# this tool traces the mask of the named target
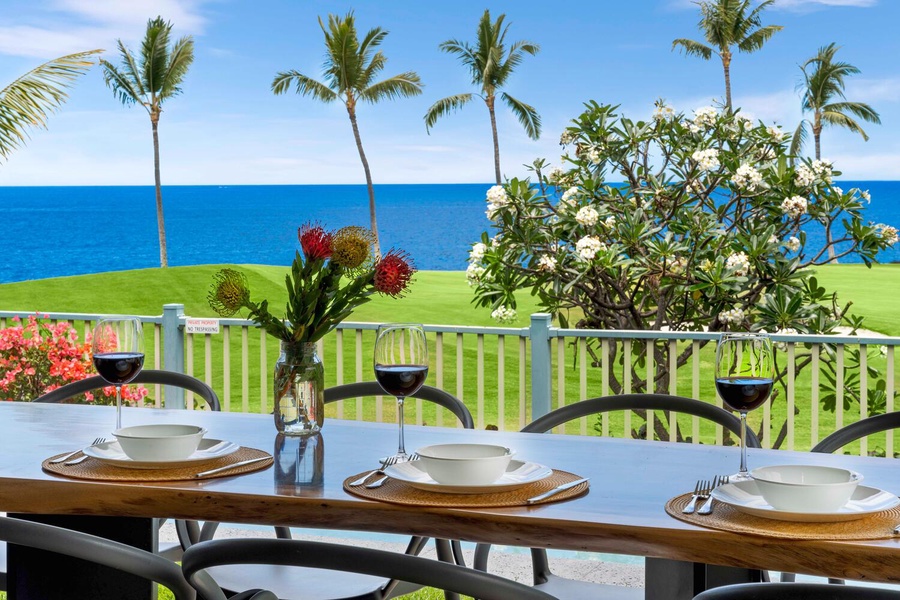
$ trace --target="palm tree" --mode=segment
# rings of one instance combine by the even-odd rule
[[[360,159],[365,173],[368,193],[371,227],[374,237],[375,256],[381,256],[377,224],[374,189],[369,164],[364,151],[358,126],[356,108],[359,100],[374,104],[382,100],[414,96],[421,93],[422,85],[419,77],[415,72],[409,71],[377,82],[373,81],[386,65],[387,59],[380,50],[376,51],[389,33],[381,28],[370,29],[363,39],[359,40],[352,10],[343,17],[329,14],[327,28],[320,17],[319,23],[324,35],[327,54],[323,68],[324,84],[295,70],[276,73],[271,88],[276,95],[285,94],[293,85],[297,94],[311,97],[325,103],[341,100],[346,107]]]
[[[751,0],[705,0],[698,3],[702,15],[698,25],[709,45],[689,39],[681,38],[673,41],[672,50],[680,46],[686,55],[693,55],[708,60],[715,54],[720,57],[724,72],[726,99],[726,109],[732,110],[731,75],[732,47],[736,46],[740,52],[751,53],[761,48],[775,33],[784,27],[775,25],[761,26],[760,13],[775,0],[765,0],[751,10]]]
[[[803,74],[803,81],[799,88],[802,92],[802,108],[804,112],[813,112],[812,123],[805,119],[801,121],[794,133],[790,150],[793,155],[798,154],[807,136],[807,124],[811,125],[815,146],[815,159],[821,159],[820,136],[824,125],[841,126],[858,133],[867,141],[868,136],[851,114],[870,123],[880,124],[880,115],[866,103],[846,101],[844,93],[844,78],[861,72],[858,68],[848,63],[834,61],[835,53],[841,48],[832,43],[819,49],[817,55],[809,59],[800,67]]]
[[[74,82],[77,77],[84,74],[94,63],[86,58],[103,50],[92,50],[59,57],[42,64],[16,79],[0,91],[0,159],[8,159],[12,151],[24,145],[28,138],[28,129],[35,127],[46,127],[47,117],[63,104],[68,97],[66,91]]]
[[[118,67],[105,60],[100,60],[106,84],[123,105],[140,105],[148,112],[152,128],[157,219],[160,251],[160,266],[164,268],[168,266],[166,238],[161,190],[158,125],[164,101],[181,93],[181,85],[193,60],[193,39],[189,36],[183,37],[169,47],[172,25],[159,17],[148,21],[139,57],[135,57],[121,40],[117,41],[121,62]]]
[[[499,144],[496,122],[495,103],[497,91],[506,84],[510,75],[521,62],[525,54],[535,55],[540,49],[539,45],[525,41],[518,41],[511,44],[507,53],[505,38],[509,25],[504,26],[505,13],[501,15],[492,23],[489,10],[485,11],[479,22],[476,34],[477,40],[474,46],[457,40],[444,41],[439,47],[445,52],[458,56],[461,61],[471,72],[472,83],[480,88],[481,92],[478,96],[485,102],[490,116],[494,153],[495,180],[497,184],[501,183]],[[501,91],[500,97],[512,111],[531,139],[537,140],[540,136],[541,120],[535,108]],[[474,96],[470,92],[447,97],[437,101],[429,108],[425,116],[426,129],[430,130],[439,118],[466,105]]]

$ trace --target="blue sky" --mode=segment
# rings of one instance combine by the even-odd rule
[[[364,183],[346,111],[341,104],[326,105],[292,94],[275,97],[269,89],[276,71],[295,69],[320,79],[324,48],[317,17],[354,10],[360,31],[379,25],[390,32],[382,48],[388,58],[385,76],[414,69],[426,84],[422,96],[358,107],[361,134],[376,183],[490,182],[494,176],[487,110],[480,100],[439,121],[428,136],[421,117],[436,99],[472,90],[467,73],[453,57],[438,51],[438,43],[453,38],[470,41],[484,8],[507,15],[510,40],[526,39],[541,45],[541,53],[522,62],[505,91],[539,109],[544,125],[541,140],[531,141],[508,111],[499,111],[502,169],[506,177],[525,175],[523,165],[541,156],[558,163],[560,132],[589,99],[620,105],[622,112],[634,118],[649,117],[655,98],[663,97],[679,111],[689,112],[724,97],[721,63],[684,56],[670,49],[674,38],[700,39],[697,7],[689,0],[480,1],[360,0],[349,2],[306,0],[3,0],[0,22],[0,82],[7,83],[45,60],[79,50],[104,48],[113,62],[116,38],[136,49],[148,19],[158,14],[174,23],[176,35],[193,35],[196,57],[181,94],[167,103],[160,124],[163,184],[267,184]],[[848,81],[847,98],[870,103],[881,114],[883,125],[864,125],[870,140],[836,129],[823,133],[823,156],[833,160],[846,179],[900,179],[900,37],[895,34],[900,15],[899,0],[780,0],[764,14],[764,23],[785,26],[760,52],[736,55],[732,69],[734,102],[749,114],[792,131],[801,117],[797,88],[801,63],[829,42],[843,46],[837,56],[863,71]],[[73,88],[70,100],[30,142],[0,167],[0,185],[149,185],[153,183],[150,123],[143,109],[119,105],[96,68]]]

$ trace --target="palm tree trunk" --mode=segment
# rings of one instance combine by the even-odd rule
[[[817,110],[814,115],[814,120],[812,128],[815,146],[815,157],[817,161],[821,159],[820,137],[822,129],[821,118],[821,113]],[[837,263],[836,252],[833,243],[831,229],[829,225],[825,230],[827,249],[827,254],[831,263]]]
[[[722,60],[724,73],[726,104],[726,110],[731,113],[732,110],[731,80],[730,77],[730,65],[731,57],[729,53],[725,52],[722,56]]]
[[[502,184],[501,178],[500,161],[499,144],[494,105],[495,96],[490,95],[485,100],[489,110],[493,141],[495,174],[495,182],[498,186]]]
[[[373,183],[368,162],[362,144],[354,108],[353,104],[347,103],[347,109],[359,155],[364,169],[366,179],[369,202],[369,208],[371,225],[371,229],[374,236],[374,251],[376,260],[381,259],[380,242],[377,226],[376,209]]]
[[[161,268],[168,268],[166,235],[161,190],[160,164],[159,151],[158,126],[159,114],[151,114],[154,154],[154,166],[156,205],[160,254],[160,264]]]

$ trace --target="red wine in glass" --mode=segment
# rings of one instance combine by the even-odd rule
[[[93,362],[98,373],[104,380],[114,385],[123,385],[131,382],[140,372],[142,368],[145,356],[141,353],[119,352],[97,354],[93,356]]]
[[[770,395],[773,384],[773,379],[769,378],[743,377],[727,377],[716,379],[715,385],[720,397],[732,410],[745,412],[753,410],[763,404]]]
[[[428,367],[421,365],[380,365],[376,364],[374,369],[376,379],[384,391],[396,397],[407,397],[419,390],[427,377]]]

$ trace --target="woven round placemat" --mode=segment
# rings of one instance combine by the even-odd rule
[[[151,469],[133,469],[118,467],[90,457],[78,464],[67,466],[63,463],[49,464],[51,460],[63,454],[47,458],[41,465],[45,471],[70,478],[101,481],[133,482],[199,480],[233,476],[252,472],[269,467],[274,462],[270,454],[253,448],[242,447],[235,452],[228,455],[193,464],[187,467]],[[243,461],[267,456],[269,459],[231,469],[223,472],[201,477],[194,477],[199,472],[237,463]]]
[[[589,483],[585,482],[558,493],[545,500],[530,504],[526,504],[527,499],[538,495],[555,487],[582,478],[577,475],[564,471],[554,470],[549,477],[510,491],[480,494],[446,494],[417,489],[399,480],[389,479],[380,487],[371,489],[364,486],[350,487],[348,483],[362,476],[365,472],[359,473],[344,480],[343,487],[349,493],[367,499],[398,504],[428,507],[480,508],[497,507],[532,506],[569,499],[582,495],[589,489]]]
[[[679,520],[703,527],[739,533],[747,533],[766,537],[815,540],[865,540],[893,538],[892,530],[900,520],[900,506],[869,515],[856,520],[834,523],[810,523],[778,521],[744,513],[729,505],[721,502],[715,502],[713,513],[709,515],[685,514],[680,511],[688,504],[692,494],[688,493],[673,498],[666,503],[665,510],[669,515]]]

